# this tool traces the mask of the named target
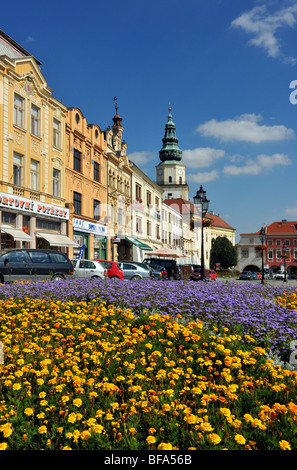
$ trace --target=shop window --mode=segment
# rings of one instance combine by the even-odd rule
[[[1,220],[2,218],[2,223],[5,224],[10,225],[15,227],[16,223],[16,214],[3,211],[2,210],[2,215]]]
[[[61,226],[61,222],[59,222],[54,220],[50,220],[45,218],[36,218],[36,228],[39,229],[47,230],[56,231],[60,232]]]

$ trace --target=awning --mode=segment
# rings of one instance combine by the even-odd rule
[[[133,237],[125,236],[125,239],[131,243],[134,244],[141,249],[147,251],[153,251],[151,247],[145,244],[139,240]]]
[[[16,229],[16,228],[4,225],[1,225],[1,232],[11,235],[16,241],[34,242],[34,238],[30,236],[22,230],[20,229]]]
[[[51,246],[55,246],[74,247],[78,247],[79,245],[65,235],[57,234],[43,232],[39,232],[35,235],[39,238],[43,238],[49,242]]]

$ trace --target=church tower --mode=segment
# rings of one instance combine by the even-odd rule
[[[175,130],[175,125],[172,120],[171,108],[169,106],[169,111],[168,120],[165,126],[165,134],[163,140],[162,138],[163,145],[159,153],[160,162],[156,167],[156,183],[164,190],[163,199],[180,198],[188,200],[189,187],[186,183],[186,167],[181,163],[182,155],[182,150],[179,148]]]

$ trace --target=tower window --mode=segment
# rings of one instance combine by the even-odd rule
[[[170,184],[171,182],[172,184],[172,176],[169,176],[169,180],[168,178]]]

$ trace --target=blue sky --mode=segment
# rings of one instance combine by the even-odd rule
[[[68,106],[80,108],[89,123],[97,123],[103,131],[112,123],[116,95],[130,158],[154,180],[170,101],[180,147],[183,151],[183,161],[187,166],[187,179],[190,189],[190,200],[202,184],[210,201],[211,208],[237,230],[237,242],[240,233],[257,231],[264,224],[283,219],[297,220],[297,104],[292,104],[297,95],[289,85],[297,79],[297,3],[290,0],[131,0],[107,2],[100,0],[42,2],[33,0],[25,2],[16,1],[2,5],[0,28],[42,62],[42,70],[48,84],[54,91],[54,96]]]

